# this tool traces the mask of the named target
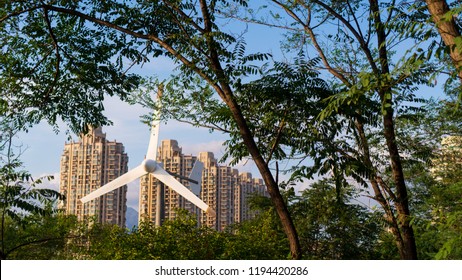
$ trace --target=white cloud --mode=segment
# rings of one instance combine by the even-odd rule
[[[198,155],[201,152],[212,152],[216,158],[217,158],[221,157],[224,153],[225,148],[223,145],[224,141],[220,140],[212,140],[214,141],[187,144],[189,145],[183,147],[183,153],[186,154]],[[181,145],[181,143],[178,144]]]
[[[51,189],[57,191],[59,191],[59,187],[60,175],[59,173],[55,173],[51,174],[41,174],[37,176],[33,176],[33,179],[36,180],[41,179],[42,181],[42,183],[37,185],[36,187],[44,189]],[[49,176],[53,176],[53,179],[49,180],[47,180],[48,175]]]

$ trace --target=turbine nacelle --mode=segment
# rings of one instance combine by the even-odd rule
[[[141,165],[145,168],[144,169],[147,173],[151,173],[155,171],[156,170],[158,165],[157,162],[151,159],[145,159],[142,163]]]

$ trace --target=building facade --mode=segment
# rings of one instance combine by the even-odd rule
[[[438,149],[436,157],[432,161],[433,166],[431,172],[436,179],[444,183],[458,181],[462,176],[462,136],[448,136],[444,138],[443,137],[440,148]]]
[[[219,166],[217,161],[214,157],[214,154],[210,152],[200,152],[198,156],[198,160],[204,164],[204,168],[202,173],[200,198],[208,205],[213,208],[217,212],[217,218],[220,214],[218,204],[218,189],[217,187],[219,183],[218,179],[219,175]],[[217,219],[212,217],[201,211],[199,215],[200,215],[200,221],[201,225],[205,225],[212,228],[217,228]]]
[[[75,142],[65,143],[60,165],[60,193],[65,194],[65,201],[59,206],[69,214],[76,215],[79,220],[83,220],[87,217],[94,217],[97,222],[115,224],[121,227],[125,226],[126,201],[127,185],[123,186],[87,203],[83,204],[80,199],[128,171],[128,157],[124,150],[123,144],[115,141],[110,141],[106,139],[106,134],[102,132],[101,127],[95,129],[91,129],[87,135],[81,135],[79,141]]]
[[[262,179],[253,178],[251,173],[247,172],[239,174],[238,185],[237,183],[234,189],[234,222],[239,223],[253,218],[259,213],[251,209],[249,201],[252,196],[256,195],[270,197],[266,190],[266,186],[264,184]]]

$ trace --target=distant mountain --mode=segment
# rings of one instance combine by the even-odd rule
[[[127,206],[126,217],[126,226],[130,231],[134,226],[138,226],[138,213],[134,208],[128,207]]]

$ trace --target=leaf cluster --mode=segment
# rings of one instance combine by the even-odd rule
[[[0,83],[2,87],[0,116],[7,118],[19,128],[24,129],[43,120],[55,126],[60,119],[68,123],[75,132],[85,131],[87,124],[101,125],[110,123],[103,114],[103,101],[105,95],[117,95],[123,98],[140,82],[136,75],[125,73],[123,59],[140,60],[140,52],[136,51],[139,43],[125,38],[112,29],[90,26],[80,17],[51,11],[48,6],[31,1],[14,1],[2,6],[0,37]],[[59,1],[63,8],[75,8],[77,1]],[[93,7],[92,3],[88,3],[88,8]]]

